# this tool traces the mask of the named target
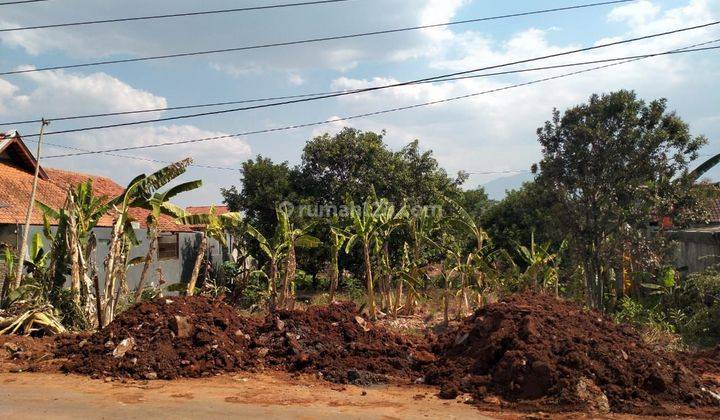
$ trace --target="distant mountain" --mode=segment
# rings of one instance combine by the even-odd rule
[[[524,182],[531,181],[533,178],[533,174],[528,172],[518,173],[518,174],[500,178],[487,182],[483,186],[490,199],[497,200],[503,199],[506,195],[506,191],[519,188]]]

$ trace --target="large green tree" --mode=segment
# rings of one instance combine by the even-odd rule
[[[591,96],[588,102],[571,108],[561,113],[555,109],[552,120],[536,131],[543,151],[537,180],[542,187],[553,193],[559,204],[555,215],[561,219],[560,225],[570,243],[571,254],[583,269],[588,300],[592,306],[602,308],[607,287],[622,270],[622,261],[626,255],[648,249],[641,259],[661,261],[663,256],[655,254],[653,247],[627,247],[635,238],[646,237],[647,228],[663,216],[672,216],[694,204],[686,198],[693,182],[688,172],[689,163],[697,157],[699,148],[706,142],[705,138],[692,136],[688,125],[673,112],[668,112],[665,98],[647,103],[637,98],[634,92],[622,90],[608,94]]]
[[[242,175],[240,188],[233,186],[227,189],[223,188],[221,192],[225,202],[233,212],[242,212],[246,221],[267,236],[272,235],[277,220],[276,215],[276,208],[282,201],[294,199],[296,194],[293,181],[293,170],[287,162],[275,163],[269,158],[258,155],[255,159],[250,159],[242,164]]]
[[[442,195],[456,197],[461,193],[459,186],[465,179],[465,175],[459,174],[457,178],[451,178],[438,164],[431,151],[421,151],[417,139],[397,151],[390,150],[384,142],[385,133],[364,132],[353,128],[346,128],[333,136],[326,134],[316,137],[307,143],[303,151],[301,164],[298,168],[300,178],[297,187],[298,192],[321,203],[342,204],[348,198],[361,203],[373,188],[378,197],[384,197],[398,205],[404,200],[411,204],[428,205],[440,203]]]

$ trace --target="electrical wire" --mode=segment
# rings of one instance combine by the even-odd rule
[[[315,1],[311,1],[270,5],[260,6],[254,6],[238,8],[224,9],[190,12],[132,17],[118,18],[87,21],[72,22],[12,28],[4,28],[0,29],[0,33],[9,32],[68,27],[113,23],[136,21],[198,16],[205,15],[255,11],[302,6],[327,4],[334,3],[346,2],[351,0],[319,0]]]
[[[129,146],[75,153],[48,156],[44,159],[99,154],[110,152],[115,152],[148,149],[195,143],[260,134],[291,130],[316,126],[331,124],[339,122],[380,115],[445,103],[512,89],[564,78],[640,60],[634,59],[604,65],[534,80],[493,89],[437,100],[421,103],[343,117],[339,117],[327,120],[296,124],[287,126],[243,132],[232,134],[194,139],[163,142],[149,145]]]
[[[532,15],[612,4],[623,3],[637,0],[616,0],[605,2],[548,9],[471,19],[433,24],[349,34],[342,35],[321,37],[290,41],[210,50],[178,53],[122,59],[98,61],[94,62],[23,69],[0,72],[0,76],[16,75],[35,72],[86,67],[138,62],[214,54],[262,49],[285,46],[289,46],[338,40],[373,36],[455,25]]]
[[[30,3],[45,2],[49,0],[17,0],[19,1],[14,1],[4,2],[0,3],[0,6],[11,5],[23,4],[28,3]]]
[[[117,116],[121,116],[154,112],[161,112],[188,109],[211,107],[246,103],[263,102],[299,98],[304,98],[345,93],[361,93],[358,88],[350,90],[338,90],[322,92],[260,98],[199,104],[124,111],[46,118],[45,121],[51,122]],[[639,59],[657,56],[702,51],[709,48],[698,48],[696,49],[687,49],[650,54],[636,55],[569,63],[496,72],[445,78],[422,81],[414,84],[439,83],[461,80],[522,73],[544,70],[563,68],[633,59]],[[41,119],[34,120],[24,120],[4,122],[0,122],[0,126],[13,126],[40,123]],[[697,47],[718,42],[720,39],[717,39],[693,45]]]
[[[305,102],[338,97],[411,85],[427,81],[443,79],[477,72],[526,63],[582,52],[603,48],[676,33],[718,24],[720,20],[712,23],[634,38],[630,39],[573,50],[501,64],[420,79],[372,87],[345,92],[308,98],[296,99],[279,102],[221,110],[159,118],[111,124],[77,128],[47,132],[45,136],[130,126],[150,123],[170,121],[236,112]],[[38,137],[37,133],[25,137]],[[666,52],[663,54],[673,54],[678,52]],[[713,46],[706,49],[714,49]]]

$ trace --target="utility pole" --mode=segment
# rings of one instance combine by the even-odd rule
[[[34,208],[37,185],[40,168],[41,146],[45,127],[50,124],[43,117],[41,121],[41,126],[37,143],[36,164],[29,203],[28,206],[21,244],[19,251],[19,256],[16,274],[12,290],[20,286],[24,269],[24,264],[32,213]]]

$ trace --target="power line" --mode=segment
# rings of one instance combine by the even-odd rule
[[[278,106],[338,97],[416,84],[422,82],[443,79],[488,70],[536,61],[613,46],[690,30],[718,24],[720,20],[712,23],[670,31],[604,44],[558,53],[479,68],[409,81],[354,90],[347,92],[319,96],[308,98],[296,99],[279,102],[221,110],[136,121],[102,125],[47,132],[45,136],[129,126],[158,122],[170,121],[204,116],[217,115],[249,110]],[[34,134],[25,137],[38,137]],[[665,52],[671,54],[677,52]]]
[[[193,56],[234,52],[313,43],[372,36],[448,26],[516,17],[541,14],[620,3],[624,3],[637,0],[617,0],[597,3],[570,6],[566,7],[540,10],[464,20],[425,25],[391,29],[360,33],[321,37],[298,40],[228,48],[168,54],[124,59],[108,60],[85,63],[32,68],[0,72],[0,76],[16,75],[34,72],[117,64],[176,58]]]
[[[287,8],[300,6],[317,5],[346,2],[351,0],[319,0],[315,1],[310,1],[260,6],[256,6],[236,8],[189,12],[143,16],[119,18],[64,23],[0,29],[0,33],[5,32],[24,31],[31,30],[81,26],[90,25],[136,21],[198,16],[205,15],[257,11],[270,9]],[[39,2],[44,0],[35,0]]]
[[[337,90],[331,91],[280,96],[229,101],[169,107],[162,107],[147,109],[78,115],[50,118],[44,120],[52,122],[103,117],[118,116],[199,108],[213,107],[245,103],[266,102],[273,100],[280,100],[300,98],[308,98],[328,95],[362,93],[362,89],[352,89],[350,90]],[[529,68],[511,70],[473,75],[459,76],[420,81],[413,84],[440,83],[461,80],[513,74],[578,66],[634,59],[650,58],[656,56],[702,51],[715,48],[706,48],[688,49],[718,42],[720,39],[715,39],[678,50],[655,53],[585,61]],[[17,121],[0,122],[0,126],[12,126],[39,123],[41,120],[21,120]],[[157,122],[150,119],[148,122]]]
[[[11,5],[21,4],[28,3],[44,2],[49,0],[17,0],[19,1],[14,1],[4,2],[0,3],[0,6]]]
[[[202,142],[260,134],[290,130],[315,126],[330,124],[342,121],[347,121],[367,117],[374,116],[450,102],[507,90],[519,87],[527,86],[581,74],[596,70],[615,66],[638,60],[634,59],[589,68],[559,75],[543,78],[484,91],[406,106],[392,108],[344,117],[335,118],[328,120],[297,124],[281,127],[244,132],[226,135],[187,140],[174,141],[138,146],[129,146],[69,154],[47,156],[45,159],[84,155],[99,154],[103,153],[147,149]]]

